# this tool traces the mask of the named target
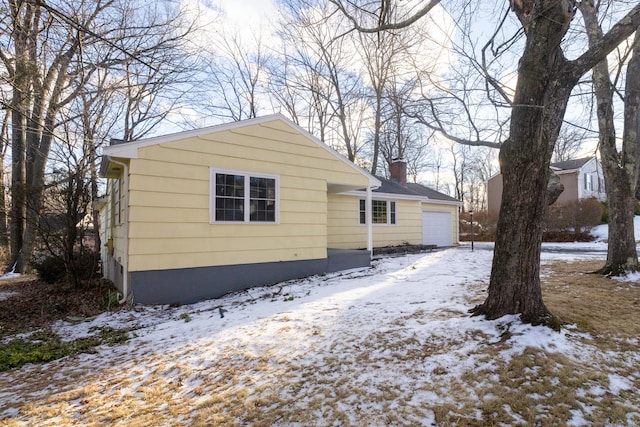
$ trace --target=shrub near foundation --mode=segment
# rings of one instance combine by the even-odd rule
[[[39,278],[47,283],[52,284],[68,279],[75,284],[95,278],[97,276],[99,257],[98,253],[85,251],[74,253],[73,258],[65,263],[64,257],[51,255],[43,257],[32,262],[32,264],[36,271]]]

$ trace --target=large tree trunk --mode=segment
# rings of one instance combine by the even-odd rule
[[[621,275],[628,271],[635,271],[638,267],[638,257],[636,247],[634,228],[634,193],[631,189],[627,175],[619,170],[604,172],[610,176],[606,179],[607,187],[607,200],[609,212],[609,229],[607,258],[605,266],[597,272],[609,275]]]
[[[26,215],[25,178],[26,175],[24,157],[24,135],[21,131],[24,127],[24,116],[21,111],[22,104],[18,90],[14,90],[14,100],[12,104],[13,109],[12,114],[12,163],[11,188],[10,231],[10,241],[11,259],[9,267],[10,271],[21,271],[22,266],[17,265],[19,255],[21,251],[23,241]]]
[[[639,265],[634,230],[634,196],[640,169],[640,32],[636,32],[632,57],[628,62],[625,91],[623,145],[622,162],[623,166],[624,186],[620,196],[624,196],[624,200],[620,200],[620,208],[621,216],[612,230],[611,223],[613,219],[611,213],[612,200],[609,203],[610,210],[609,247],[606,268],[611,267],[609,273],[614,274],[616,268],[620,266],[617,273],[621,273],[622,268],[626,271],[637,270]],[[611,181],[610,185],[616,184]]]
[[[9,237],[7,207],[7,194],[5,188],[5,169],[4,162],[9,139],[9,130],[11,119],[11,113],[6,112],[2,125],[2,129],[0,132],[0,137],[3,141],[0,147],[0,252],[9,255]]]
[[[12,71],[13,85],[11,105],[12,124],[11,143],[12,168],[11,185],[10,238],[11,259],[9,269],[18,272],[22,271],[22,266],[19,262],[24,235],[26,216],[26,168],[25,157],[27,118],[30,105],[28,97],[31,91],[30,53],[33,42],[32,25],[39,20],[39,9],[29,3],[22,4],[21,2],[11,1],[10,6],[13,18],[12,27],[12,35],[15,46],[15,65]]]
[[[634,215],[634,197],[639,160],[637,155],[638,145],[637,135],[630,138],[623,138],[622,152],[617,150],[613,105],[614,89],[610,79],[608,62],[606,58],[592,69],[592,78],[597,104],[597,113],[599,132],[599,149],[604,172],[609,213],[609,228],[607,262],[599,272],[603,274],[619,275],[638,268],[638,258],[635,239],[633,219]],[[633,128],[637,112],[638,89],[640,85],[640,52],[638,52],[638,38],[636,34],[636,46],[627,70],[627,81],[625,105],[625,136],[629,128]],[[597,9],[590,2],[581,2],[580,7],[587,31],[590,47],[594,46],[601,41],[604,36],[597,18]],[[631,123],[626,123],[627,109],[632,108],[635,101],[636,111],[631,114]]]
[[[545,323],[551,317],[543,301],[540,284],[539,271],[544,215],[548,200],[547,188],[550,176],[549,166],[555,142],[559,133],[571,90],[577,82],[577,78],[567,71],[567,63],[560,48],[560,42],[565,33],[571,17],[562,1],[550,6],[547,2],[536,2],[531,7],[516,12],[527,32],[527,40],[524,53],[521,59],[510,125],[510,136],[500,149],[500,162],[504,185],[500,215],[497,227],[493,262],[487,298],[484,303],[472,310],[476,314],[483,314],[491,320],[508,314],[521,314],[522,321],[534,324]]]
[[[12,266],[14,271],[24,273],[30,271],[30,263],[36,241],[43,202],[44,180],[46,165],[52,142],[55,118],[66,103],[71,102],[69,97],[61,104],[70,77],[67,73],[71,61],[77,51],[80,40],[71,36],[55,56],[46,70],[39,69],[37,65],[42,61],[39,43],[40,32],[44,31],[42,25],[41,6],[35,2],[12,2],[12,7],[15,50],[15,70],[13,95],[12,144],[12,194],[11,236]]]
[[[560,44],[573,16],[575,2],[571,0],[512,0],[511,5],[523,26],[527,36],[525,50],[520,62],[511,118],[509,140],[502,145],[500,156],[504,187],[501,210],[497,229],[493,263],[487,299],[471,311],[494,319],[509,314],[521,314],[522,321],[534,324],[545,323],[552,317],[543,303],[540,286],[539,269],[542,235],[542,218],[544,209],[548,201],[547,188],[550,161],[554,145],[558,136],[570,94],[580,76],[604,59],[619,43],[634,32],[640,24],[640,5],[635,6],[630,13],[611,29],[600,43],[570,63],[564,58]]]

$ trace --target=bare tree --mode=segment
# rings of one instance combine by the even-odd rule
[[[412,133],[408,136],[412,141],[404,152],[404,158],[407,163],[407,171],[412,182],[417,183],[420,181],[419,176],[423,173],[427,172],[429,168],[428,158],[430,143],[434,133],[425,134],[419,130],[414,128]]]
[[[635,31],[640,21],[640,5],[636,6],[613,26],[597,45],[589,49],[573,60],[567,60],[563,50],[562,41],[570,26],[574,13],[575,2],[571,0],[511,0],[510,6],[518,19],[526,37],[523,53],[519,62],[517,83],[511,104],[508,138],[500,145],[500,162],[504,186],[488,295],[484,303],[474,308],[471,312],[492,319],[508,314],[520,314],[523,321],[534,324],[547,323],[552,318],[542,299],[539,273],[543,218],[550,196],[547,192],[550,175],[549,164],[571,93],[582,75],[599,62],[621,42]],[[433,1],[403,22],[364,28],[349,14],[358,30],[377,32],[409,25],[431,11]],[[340,1],[335,0],[340,9],[349,13]]]
[[[305,98],[312,107],[309,116],[311,131],[318,130],[321,139],[345,154],[352,161],[356,161],[365,146],[360,137],[364,116],[363,83],[356,71],[356,54],[352,38],[335,38],[336,34],[345,28],[344,18],[334,13],[325,2],[320,2],[315,8],[305,8],[303,3],[289,2],[285,21],[280,35],[288,47],[287,56],[289,64],[297,70],[296,85],[308,94]],[[337,139],[338,143],[332,142]]]
[[[487,210],[486,181],[498,172],[497,159],[497,150],[483,147],[479,147],[472,150],[472,158],[469,162],[471,166],[468,174],[467,189],[469,196],[469,207],[479,212]]]
[[[279,104],[273,105],[274,109],[279,107],[284,108],[294,122],[306,128],[317,136],[322,142],[327,142],[330,126],[334,116],[331,106],[331,85],[327,84],[324,75],[322,62],[307,55],[304,48],[294,47],[294,52],[290,54],[284,45],[282,59],[272,62],[273,67],[270,72],[270,87],[274,100]]]
[[[65,32],[60,17],[38,2],[8,0],[11,19],[5,21],[4,34],[11,34],[0,53],[1,58],[13,90],[9,103],[12,116],[12,166],[11,253],[15,271],[23,272],[27,270],[35,242],[36,231],[43,203],[44,177],[47,158],[53,140],[57,115],[77,93],[76,89],[69,92],[69,85],[80,73],[82,66],[77,61],[83,45],[87,43],[87,34],[76,31]],[[83,27],[90,28],[96,17],[112,3],[99,1],[91,5],[80,3],[64,10],[64,16],[73,16]]]
[[[6,73],[6,82],[12,89],[11,98],[4,101],[11,111],[12,186],[11,191],[11,244],[12,262],[16,271],[27,272],[34,247],[40,215],[44,204],[45,174],[51,147],[60,136],[57,132],[72,103],[84,90],[96,71],[134,62],[153,68],[157,65],[146,61],[159,50],[176,43],[184,33],[175,26],[176,21],[172,19],[151,22],[144,28],[129,14],[158,11],[158,4],[146,8],[134,7],[126,1],[110,0],[46,3],[29,0],[24,1],[6,0],[5,8],[10,12],[1,23],[3,37],[0,58]],[[164,37],[156,38],[156,45],[139,45],[139,50],[128,50],[131,40],[139,40],[143,30],[154,34],[163,33]]]
[[[304,105],[305,101],[304,96],[305,90],[296,81],[297,73],[293,64],[289,57],[287,46],[283,46],[280,58],[275,56],[270,64],[268,90],[273,96],[271,103],[272,110],[280,110],[284,109],[293,122],[300,126],[303,126],[301,115],[305,109]],[[327,109],[320,109],[323,111],[320,115],[321,120],[326,113]]]
[[[261,100],[267,81],[267,74],[270,56],[262,38],[261,34],[254,35],[252,40],[244,40],[238,32],[229,34],[222,32],[216,43],[212,46],[214,50],[209,53],[209,61],[206,72],[210,80],[209,85],[212,97],[208,108],[213,116],[227,120],[237,121],[249,118],[254,118],[258,115]]]
[[[450,149],[455,182],[454,183],[455,195],[454,197],[461,201],[464,207],[465,197],[464,185],[466,181],[466,175],[469,169],[468,158],[467,154],[469,147],[462,145],[451,144]]]
[[[551,316],[542,299],[539,272],[544,212],[549,200],[547,189],[550,176],[549,165],[571,92],[581,76],[603,59],[623,40],[634,32],[640,22],[640,5],[636,7],[604,36],[599,44],[591,48],[572,61],[566,59],[561,46],[562,39],[568,30],[574,13],[574,2],[567,0],[553,1],[513,0],[511,6],[522,25],[527,39],[518,71],[518,78],[511,116],[509,138],[501,145],[500,160],[504,188],[496,235],[496,241],[488,296],[484,303],[474,309],[474,314],[483,314],[490,318],[495,318],[508,314],[520,313],[523,321],[535,324],[548,322]]]
[[[45,187],[43,201],[44,208],[37,229],[39,247],[43,248],[40,259],[52,260],[64,267],[66,282],[78,287],[86,280],[93,278],[97,272],[99,253],[99,246],[95,247],[95,241],[91,242],[90,231],[97,232],[92,216],[92,204],[90,170],[92,166],[91,145],[83,141],[83,135],[76,132],[77,124],[72,120],[63,123],[58,130],[60,137],[53,146],[50,153],[49,168],[45,178]]]
[[[616,132],[613,103],[615,87],[611,80],[608,60],[605,58],[593,68],[592,79],[598,108],[597,112],[599,132],[599,147],[603,168],[607,193],[607,202],[609,210],[609,231],[607,260],[605,266],[599,271],[604,274],[617,275],[638,269],[638,261],[633,220],[636,187],[640,169],[640,142],[638,133],[640,129],[640,113],[638,109],[640,101],[640,31],[636,34],[626,72],[626,82],[624,100],[624,126],[621,151],[617,147]],[[609,6],[606,2],[583,1],[578,4],[582,14],[589,39],[589,46],[594,47],[601,43],[604,35],[598,20],[599,9]]]
[[[363,40],[363,47],[366,53],[364,63],[368,71],[372,96],[371,104],[373,111],[373,127],[370,133],[372,141],[371,173],[376,175],[378,166],[378,160],[380,153],[380,141],[382,126],[383,94],[389,75],[389,68],[384,58],[386,55],[378,51],[381,47],[381,43],[374,44],[374,48],[370,50],[365,47],[368,43]],[[381,38],[377,37],[379,43]]]
[[[582,129],[569,126],[565,121],[565,125],[562,127],[556,143],[554,147],[553,158],[552,156],[553,161],[558,162],[566,161],[575,158],[578,152],[579,152],[586,137],[586,131]]]
[[[399,52],[403,50],[402,41],[399,34],[378,32],[374,34],[359,33],[359,43],[362,53],[364,66],[367,72],[368,82],[370,90],[370,104],[373,111],[373,126],[370,133],[372,141],[371,173],[375,175],[377,171],[381,147],[381,137],[383,126],[383,111],[386,103],[384,97],[386,89],[390,82],[394,80]],[[383,2],[378,10],[378,22],[383,23],[394,13],[386,8],[389,4]],[[397,157],[403,157],[399,153]]]
[[[405,114],[406,107],[413,102],[413,97],[419,96],[418,79],[412,78],[404,78],[396,75],[388,81],[383,93],[381,117],[381,126],[379,130],[379,147],[380,153],[386,162],[388,167],[395,158],[402,158],[407,162],[408,172],[417,180],[417,175],[426,169],[427,165],[425,157],[430,138],[434,135],[432,131],[427,130],[426,135],[424,127],[416,123],[412,118]]]
[[[0,253],[2,256],[9,255],[9,234],[7,208],[8,204],[6,186],[5,160],[8,149],[10,145],[10,132],[11,114],[8,109],[2,109],[2,123],[0,129]]]

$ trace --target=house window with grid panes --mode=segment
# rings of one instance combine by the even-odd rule
[[[396,201],[377,200],[373,199],[372,202],[372,224],[380,224],[395,225],[397,216],[396,209]],[[363,199],[359,199],[359,224],[366,224],[366,209],[365,211],[366,201]]]
[[[258,174],[239,172],[216,170],[212,170],[212,222],[238,222],[273,223],[277,222],[278,190],[278,177]]]

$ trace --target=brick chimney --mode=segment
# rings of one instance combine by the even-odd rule
[[[407,185],[407,164],[405,160],[400,158],[395,158],[397,159],[393,159],[389,167],[390,179],[406,187]]]

